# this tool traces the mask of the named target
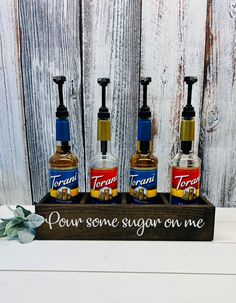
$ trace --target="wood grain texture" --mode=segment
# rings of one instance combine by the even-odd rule
[[[142,2],[142,23],[141,66],[141,76],[152,76],[152,82],[149,86],[148,95],[148,101],[153,111],[154,125],[154,150],[159,160],[159,168],[158,191],[170,191],[170,176],[169,171],[171,159],[173,158],[177,151],[179,140],[179,126],[182,107],[186,104],[187,91],[183,81],[185,75],[193,75],[198,77],[198,83],[194,86],[193,93],[193,103],[196,113],[196,134],[195,151],[198,144],[199,125],[198,121],[201,104],[204,58],[205,32],[206,1],[170,0],[166,1],[160,0],[146,0]]]
[[[215,207],[206,200],[200,197],[200,201],[199,205],[185,205],[181,207],[171,205],[169,201],[169,195],[159,193],[156,204],[150,205],[140,205],[128,204],[130,198],[128,194],[122,193],[122,203],[113,205],[111,204],[98,205],[90,204],[88,194],[81,194],[79,200],[81,203],[73,204],[52,204],[51,199],[49,195],[45,196],[35,207],[35,212],[45,218],[45,222],[37,229],[37,239],[46,240],[152,240],[209,241],[213,240],[214,230]],[[85,199],[85,203],[81,202]],[[170,222],[174,222],[173,226]],[[189,224],[190,220],[193,223]]]
[[[43,0],[25,0],[20,2],[20,23],[22,31],[22,55],[23,73],[26,117],[27,121],[27,132],[33,193],[34,200],[38,201],[47,192],[49,187],[48,180],[48,162],[50,155],[55,151],[55,113],[58,102],[58,94],[56,85],[52,81],[53,76],[62,74],[67,76],[67,81],[64,86],[64,92],[65,102],[70,113],[71,127],[72,148],[79,158],[80,164],[79,185],[84,191],[84,154],[82,132],[82,122],[80,90],[81,73],[80,56],[80,32],[79,28],[80,12],[80,3],[75,0],[51,0],[47,1]]]
[[[222,1],[218,0],[214,1],[208,0],[206,28],[206,46],[205,55],[204,86],[203,103],[201,119],[201,133],[200,150],[203,161],[203,167],[202,190],[215,205],[220,206],[236,206],[236,142],[235,138],[236,120],[235,94],[236,94],[236,14],[236,1]]]
[[[90,159],[96,151],[96,128],[97,112],[101,102],[101,90],[97,83],[97,77],[111,77],[111,83],[108,88],[108,104],[112,120],[112,150],[119,160],[120,191],[126,191],[128,187],[129,160],[135,149],[137,126],[137,112],[139,100],[139,76],[151,76],[153,80],[149,87],[148,102],[153,112],[154,126],[154,149],[159,161],[159,174],[158,191],[169,191],[169,172],[170,162],[177,150],[179,138],[179,126],[181,110],[186,101],[186,91],[183,81],[184,75],[197,75],[199,80],[193,91],[193,101],[196,112],[197,129],[195,147],[203,161],[202,191],[216,206],[236,206],[236,145],[234,135],[236,128],[235,86],[236,72],[236,0],[132,0],[79,0],[0,0],[0,87],[1,91],[0,136],[2,143],[0,158],[0,204],[31,204],[30,180],[32,180],[33,200],[37,201],[48,191],[48,161],[55,148],[55,113],[58,99],[56,86],[52,81],[53,75],[64,74],[68,77],[65,86],[65,100],[70,112],[73,149],[80,159],[80,186],[82,190],[89,190],[89,167]]]
[[[108,88],[107,103],[111,113],[112,125],[112,145],[113,153],[119,158],[119,173],[120,181],[119,188],[123,191],[128,190],[128,181],[129,161],[135,148],[137,121],[137,114],[139,95],[140,32],[141,1],[137,0],[117,0],[105,1],[107,0],[92,1],[82,0],[83,40],[83,76],[84,98],[84,105],[86,160],[86,171],[88,171],[91,158],[96,151],[97,144],[96,137],[96,124],[98,110],[101,105],[101,89],[97,83],[97,78],[102,77],[108,77],[112,80]],[[87,189],[89,189],[89,178],[87,174]]]
[[[18,16],[18,1],[11,0],[9,1],[0,1],[0,89],[1,93],[0,128],[1,147],[0,158],[0,204],[32,204],[31,195],[29,171],[25,131],[25,122],[23,101],[22,94],[21,67],[20,58]]]

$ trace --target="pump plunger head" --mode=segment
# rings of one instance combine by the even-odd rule
[[[107,107],[106,106],[106,86],[110,83],[110,79],[108,78],[98,78],[97,82],[98,82],[99,86],[100,84],[102,88],[102,105],[99,109],[98,116],[99,119],[103,119],[105,120],[110,118],[110,114]]]
[[[151,116],[151,112],[149,106],[147,104],[147,87],[152,80],[151,77],[142,77],[140,81],[140,82],[143,87],[143,104],[141,108],[139,110],[139,118],[145,119],[149,119]]]
[[[61,118],[67,118],[69,115],[67,108],[64,104],[63,101],[63,85],[66,80],[66,77],[64,76],[55,76],[54,78],[53,76],[53,81],[58,85],[59,99],[59,103],[60,103],[58,107],[57,106],[56,117]]]
[[[197,82],[197,77],[189,76],[185,77],[184,78],[185,83],[189,86],[188,87],[187,104],[184,108],[182,113],[182,117],[186,119],[193,119],[191,118],[195,117],[195,112],[194,108],[191,103],[192,97],[192,88],[193,84]]]
[[[152,81],[151,77],[142,77],[140,80],[141,85],[150,85],[148,84]]]

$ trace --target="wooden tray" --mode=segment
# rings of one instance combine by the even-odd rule
[[[140,205],[130,204],[132,201],[128,193],[120,193],[118,199],[119,204],[90,204],[89,199],[90,197],[88,193],[80,193],[75,204],[51,204],[49,193],[35,206],[37,214],[44,216],[45,222],[37,230],[37,239],[48,240],[178,240],[209,241],[213,240],[214,230],[215,208],[207,199],[201,196],[199,205],[187,205],[179,206],[169,204],[169,193],[158,193],[156,204],[148,205]]]

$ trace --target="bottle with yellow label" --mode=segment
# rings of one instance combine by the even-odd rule
[[[102,105],[99,110],[98,114],[97,127],[97,154],[92,158],[90,168],[90,199],[91,203],[117,203],[118,187],[118,161],[116,157],[111,153],[111,127],[110,114],[106,105],[106,86],[110,83],[110,79],[106,78],[99,78],[98,81],[102,88]]]
[[[194,108],[191,103],[192,95],[192,85],[197,81],[197,77],[185,77],[184,80],[188,86],[188,91],[187,104],[184,108],[182,113],[182,117],[180,131],[180,149],[175,157],[172,162],[171,195],[171,203],[176,205],[191,204],[198,204],[200,192],[200,173],[201,161],[199,157],[193,153],[193,144],[195,136],[195,113]]]
[[[56,151],[54,155],[52,155],[49,161],[49,176],[51,203],[71,203],[76,202],[76,197],[79,191],[78,182],[78,160],[75,154],[71,151],[70,140],[69,114],[67,109],[63,102],[63,85],[67,78],[63,76],[58,76],[53,78],[53,80],[58,86],[59,96],[59,100],[60,104],[57,108],[56,117],[57,117],[56,122]]]
[[[156,198],[157,194],[157,170],[158,162],[157,158],[153,153],[152,131],[151,114],[150,108],[147,105],[147,87],[151,81],[151,77],[145,77],[147,78],[142,78],[140,82],[143,87],[143,106],[139,109],[138,128],[138,136],[137,147],[136,151],[132,157],[130,161],[130,188],[129,192],[132,197],[132,202],[136,204],[153,204],[157,202]]]

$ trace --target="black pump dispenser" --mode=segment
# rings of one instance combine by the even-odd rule
[[[53,76],[53,81],[58,85],[59,99],[59,103],[60,103],[58,107],[57,106],[56,117],[61,118],[67,118],[69,115],[69,113],[66,106],[64,105],[63,100],[63,85],[66,80],[66,77],[64,76],[55,76],[54,78]]]
[[[192,149],[192,142],[194,141],[195,133],[195,123],[194,119],[195,115],[195,111],[194,108],[191,103],[192,99],[192,88],[193,84],[197,82],[197,77],[189,76],[185,77],[184,78],[184,82],[188,85],[187,104],[184,108],[182,112],[182,117],[180,134],[181,146],[181,150],[182,150],[184,154],[189,154],[189,153]]]
[[[144,119],[149,119],[151,116],[151,112],[149,106],[147,104],[147,87],[152,80],[151,77],[144,77],[142,78],[141,78],[140,82],[143,87],[143,104],[141,108],[140,106],[139,112],[138,114],[139,118]]]
[[[144,154],[148,153],[150,149],[150,142],[152,139],[152,133],[151,128],[152,130],[151,121],[151,112],[149,107],[147,104],[147,87],[151,81],[151,77],[143,77],[140,79],[140,83],[143,87],[143,105],[139,108],[138,117],[138,139],[140,146],[140,152]]]
[[[130,186],[129,191],[131,198],[130,202],[136,204],[157,204],[156,194],[157,196],[157,171],[158,161],[157,157],[153,153],[153,144],[152,127],[151,112],[149,107],[147,104],[147,87],[151,81],[151,77],[141,77],[139,82],[142,87],[143,91],[143,102],[140,103],[138,114],[138,125],[137,140],[136,151],[132,156],[130,162]]]
[[[179,135],[180,143],[180,147],[177,153],[172,161],[171,176],[171,194],[170,198],[171,204],[178,205],[188,205],[199,204],[200,186],[201,165],[201,161],[199,157],[194,153],[194,148],[193,148],[195,137],[195,112],[194,108],[191,103],[192,101],[192,88],[193,84],[197,82],[197,78],[192,76],[187,76],[189,77],[184,77],[184,81],[188,87],[187,99],[187,103],[182,112],[182,115],[180,127],[180,137]]]
[[[100,78],[97,80],[98,84],[102,87],[102,105],[99,109],[98,116],[99,119],[101,119],[105,120],[110,118],[110,114],[107,107],[106,106],[106,86],[110,83],[110,79],[108,78]]]
[[[195,117],[195,112],[194,108],[191,103],[192,99],[192,85],[198,81],[197,77],[189,76],[185,77],[184,78],[185,83],[189,86],[188,87],[187,104],[184,108],[182,113],[182,117],[187,120]]]
[[[111,140],[111,131],[110,114],[108,109],[106,106],[106,86],[110,83],[110,79],[108,78],[98,78],[97,82],[102,88],[102,105],[99,109],[98,115],[98,119],[97,126],[98,124],[97,135],[97,140],[100,141],[100,145],[101,151],[104,156],[107,154],[108,147],[107,143]]]
[[[69,145],[70,137],[70,132],[69,123],[68,116],[69,118],[69,113],[66,106],[64,105],[63,98],[63,85],[66,80],[66,76],[55,76],[54,78],[53,76],[53,81],[58,85],[59,99],[59,106],[57,107],[56,116],[57,117],[56,122],[56,140],[57,142],[61,142],[61,149],[62,149],[64,153],[66,153],[70,151],[70,143]]]

